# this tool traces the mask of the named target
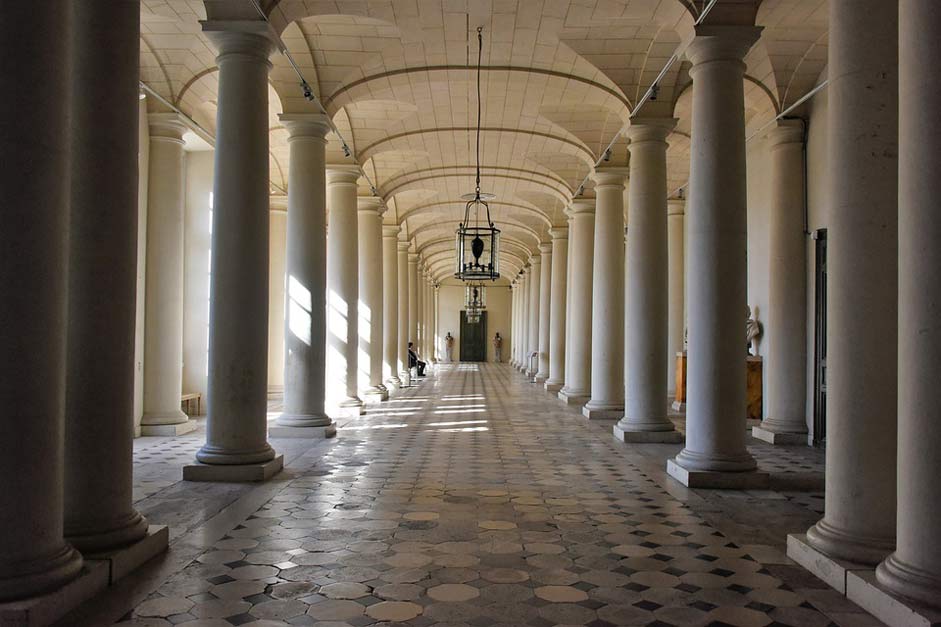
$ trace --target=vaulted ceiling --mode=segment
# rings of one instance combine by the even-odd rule
[[[335,134],[329,137],[328,163],[360,164],[387,206],[386,223],[399,224],[440,280],[453,269],[453,233],[464,212],[460,196],[474,189],[474,127],[476,123],[476,28],[483,27],[482,74],[482,188],[497,195],[491,210],[504,234],[504,274],[514,274],[555,225],[565,224],[564,210],[613,140],[609,165],[627,164],[626,140],[618,135],[629,123],[631,112],[674,53],[681,58],[660,81],[657,98],[643,105],[643,114],[680,119],[669,139],[667,195],[684,185],[688,177],[691,91],[688,64],[681,57],[705,0],[258,0],[260,5],[354,154],[347,159]],[[827,0],[720,0],[705,21],[746,17],[764,28],[761,39],[746,57],[746,117],[749,130],[756,130],[812,89],[826,68]],[[201,32],[200,19],[261,19],[253,0],[142,0],[141,81],[213,135],[218,79],[214,47]],[[317,112],[302,96],[296,75],[284,55],[275,54],[269,83],[270,173],[273,195],[283,195],[288,187],[287,133],[277,118],[281,112]],[[148,101],[150,111],[166,110],[159,98]],[[359,195],[373,194],[364,177]],[[583,193],[592,195],[590,181]]]

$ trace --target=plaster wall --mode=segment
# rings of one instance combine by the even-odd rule
[[[509,355],[511,339],[510,319],[511,313],[511,292],[506,281],[500,280],[494,285],[489,283],[486,288],[487,316],[487,361],[492,362],[495,358],[492,339],[497,331],[503,338],[503,363],[509,361]],[[443,339],[447,333],[451,332],[455,339],[454,350],[454,359],[460,362],[460,311],[464,309],[464,285],[454,284],[444,284],[439,288],[437,333],[435,344],[438,354],[443,361],[446,354]]]
[[[202,410],[205,414],[208,402],[207,390],[210,254],[214,155],[213,151],[186,152],[184,167],[185,176],[184,199],[185,204],[184,225],[184,311],[183,334],[183,393],[199,392],[203,397]]]
[[[286,237],[287,215],[286,211],[276,209],[269,212],[270,219],[269,228],[269,316],[268,339],[268,386],[269,394],[277,394],[283,392],[284,380],[284,356],[285,290],[284,286],[286,265]]]

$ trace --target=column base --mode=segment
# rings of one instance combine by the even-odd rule
[[[335,424],[332,423],[328,425],[300,427],[276,425],[268,428],[268,438],[274,438],[320,439],[327,439],[335,436],[337,432]]]
[[[266,481],[283,469],[283,455],[276,455],[271,461],[248,464],[207,464],[199,463],[183,466],[183,481],[219,482],[253,482]]]
[[[560,392],[563,386],[562,382],[552,382],[551,380],[547,380],[544,384],[545,391],[552,393],[556,393]]]
[[[364,403],[370,405],[378,404],[388,400],[389,396],[388,390],[383,387],[376,386],[362,391]]]
[[[582,407],[582,415],[589,420],[619,420],[624,417],[624,405],[613,405],[594,403],[590,400]]]
[[[185,422],[173,424],[152,425],[148,424],[141,424],[141,436],[180,436],[195,431],[198,427],[197,423],[191,419]]]
[[[341,414],[348,417],[356,417],[364,415],[366,412],[363,401],[357,397],[352,397],[339,402],[337,406]]]
[[[141,427],[173,426],[172,425],[184,423],[190,420],[190,417],[180,409],[176,409],[168,412],[145,412],[142,417],[141,422]]]
[[[537,373],[533,378],[533,382],[538,385],[544,385],[546,381],[547,377],[546,375],[541,375]]]
[[[686,402],[674,401],[671,405],[672,409],[677,412],[685,412],[686,408]]]
[[[387,387],[390,391],[399,389],[402,386],[402,382],[399,377],[392,377],[387,379],[385,383]]]
[[[109,565],[102,561],[89,560],[84,563],[78,576],[59,588],[41,595],[20,600],[0,603],[0,625],[13,625],[26,627],[51,625],[86,601],[101,593],[109,586]]]
[[[668,459],[667,464],[667,473],[672,477],[684,485],[691,488],[734,489],[767,489],[770,485],[770,473],[756,470],[736,471],[716,471],[692,469],[688,469],[682,466],[675,459]]]
[[[767,429],[761,426],[756,426],[752,428],[752,436],[757,439],[764,441],[773,445],[808,445],[808,433],[784,433]]]
[[[86,555],[86,559],[107,564],[109,575],[109,581],[112,585],[126,576],[154,557],[166,551],[169,544],[169,528],[165,525],[150,525],[145,536],[133,544],[108,553]]]
[[[590,396],[590,394],[576,391],[567,390],[563,387],[558,393],[558,398],[563,401],[566,405],[573,406],[582,406],[586,403]]]
[[[626,443],[667,443],[671,444],[682,443],[685,441],[685,435],[671,427],[669,430],[655,431],[637,431],[625,430],[620,423],[613,426],[613,435],[619,440]]]

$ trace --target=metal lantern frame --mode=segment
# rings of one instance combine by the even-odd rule
[[[495,281],[499,276],[499,248],[500,230],[495,227],[490,215],[488,200],[492,200],[495,195],[481,192],[480,181],[480,161],[481,105],[480,73],[482,50],[482,28],[478,28],[477,93],[476,163],[475,193],[462,196],[462,200],[467,200],[465,207],[464,218],[457,229],[455,242],[456,252],[456,260],[455,277],[464,281]]]

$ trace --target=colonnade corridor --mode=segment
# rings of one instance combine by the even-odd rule
[[[783,555],[786,533],[802,531],[819,518],[823,501],[820,492],[787,492],[809,474],[822,473],[822,455],[814,449],[774,447],[754,440],[748,446],[780,491],[690,491],[664,473],[664,460],[680,450],[680,445],[625,444],[610,437],[611,421],[588,421],[505,364],[441,364],[419,385],[404,389],[367,415],[339,420],[338,437],[325,440],[271,439],[285,457],[285,471],[263,484],[179,482],[179,466],[188,463],[205,436],[201,433],[135,440],[135,505],[153,524],[170,524],[172,549],[68,617],[63,624],[222,627],[226,625],[320,625],[332,627],[394,624],[456,626],[515,625],[733,625],[852,626],[881,624]],[[268,416],[273,420],[280,408],[273,403]]]

